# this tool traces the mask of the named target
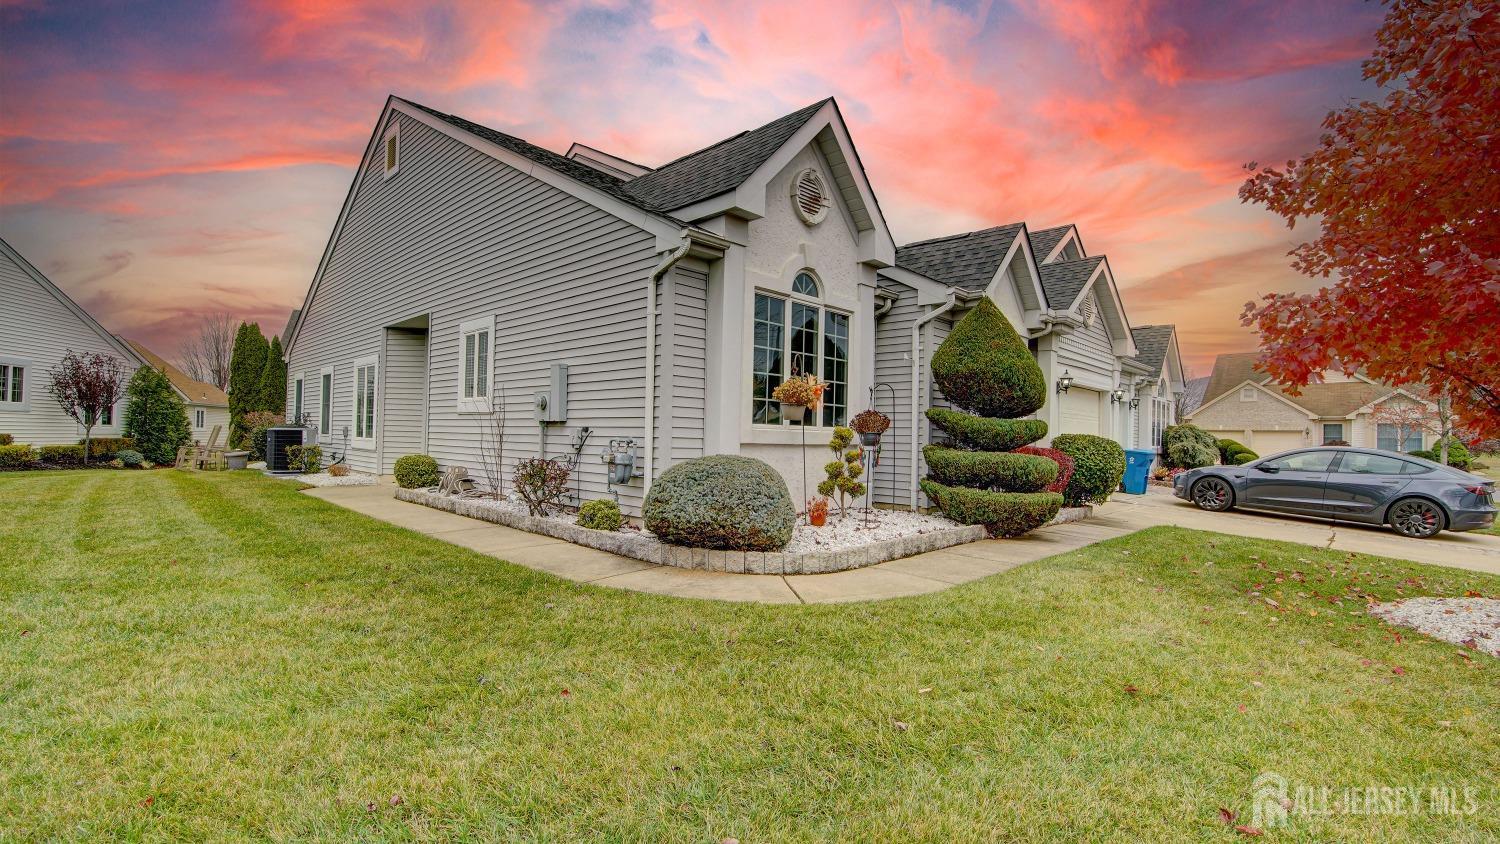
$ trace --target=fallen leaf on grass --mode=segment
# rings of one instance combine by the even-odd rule
[[[388,801],[389,805],[393,807],[401,805],[404,801],[400,795],[396,794],[391,796]]]
[[[1466,590],[1464,593],[1464,597],[1469,598],[1478,598],[1483,597],[1481,593],[1475,590]]]
[[[898,731],[904,732],[909,729],[909,724],[899,721],[893,721],[893,724]]]
[[[139,805],[146,808],[150,808],[154,803],[155,799],[153,794],[153,796],[149,796],[141,801]]]
[[[1227,825],[1232,825],[1237,818],[1237,814],[1224,807],[1219,807],[1217,811],[1222,822]]]
[[[1237,711],[1243,714],[1247,712],[1247,706],[1242,703],[1237,706]]]
[[[919,688],[917,694],[927,694],[932,691],[932,687]]]
[[[1237,825],[1234,829],[1239,834],[1250,837],[1256,837],[1264,835],[1263,831],[1259,828],[1247,825]]]
[[[567,698],[571,697],[571,693],[569,689],[563,688],[560,692],[560,696],[563,698]]]
[[[1398,665],[1392,667],[1392,673],[1398,676],[1404,676],[1406,673],[1405,669]]]
[[[1125,692],[1131,695],[1138,695],[1140,690],[1132,684],[1127,684],[1124,688]]]
[[[1373,660],[1367,659],[1361,659],[1359,663],[1361,667],[1367,668],[1373,665]]]

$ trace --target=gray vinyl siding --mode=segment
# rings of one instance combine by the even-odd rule
[[[592,429],[586,452],[577,465],[584,499],[607,495],[598,452],[610,438],[643,437],[646,281],[655,262],[654,238],[645,231],[403,115],[401,121],[400,171],[387,181],[378,155],[361,172],[352,202],[292,351],[290,369],[314,375],[323,366],[335,366],[333,430],[327,439],[337,451],[342,426],[353,424],[352,392],[353,360],[382,352],[383,327],[427,314],[431,349],[427,373],[427,450],[443,467],[464,466],[479,476],[479,442],[487,415],[458,412],[460,323],[494,315],[493,388],[495,408],[504,412],[505,482],[517,460],[538,455],[542,436],[533,414],[533,394],[546,388],[550,363],[570,364],[569,419],[546,432],[546,456],[566,457],[571,433],[585,424]],[[349,462],[356,471],[376,471],[377,451],[351,450]],[[641,485],[638,480],[622,490],[622,505],[638,511]],[[376,424],[386,452],[401,447],[388,437],[384,408]],[[381,360],[381,379],[386,377],[389,361]]]
[[[875,383],[890,384],[891,389],[878,388],[874,397],[874,408],[892,418],[891,427],[882,439],[880,464],[874,468],[872,494],[877,503],[909,507],[911,396],[909,351],[911,329],[920,312],[916,289],[882,278],[881,289],[898,297],[890,310],[877,321],[875,333]]]
[[[1081,372],[1093,373],[1112,383],[1113,367],[1116,359],[1113,344],[1106,327],[1104,317],[1100,313],[1091,326],[1083,327],[1060,338],[1057,349],[1059,362],[1076,376]]]
[[[382,379],[384,389],[381,396],[383,439],[381,454],[383,475],[393,472],[395,461],[406,454],[424,453],[424,434],[426,410],[426,383],[427,331],[420,330],[387,328]]]
[[[0,432],[13,435],[15,442],[36,445],[77,443],[83,435],[82,428],[57,405],[47,392],[48,372],[58,364],[67,352],[109,354],[125,363],[122,384],[122,401],[116,406],[111,426],[94,426],[93,436],[119,436],[123,423],[123,389],[137,366],[90,323],[82,319],[0,248],[0,328],[0,363],[24,365],[22,405],[0,402]]]
[[[704,456],[707,375],[706,368],[708,274],[706,270],[680,267],[675,271],[671,324],[673,331],[671,347],[672,421],[672,440],[670,458],[672,463]]]

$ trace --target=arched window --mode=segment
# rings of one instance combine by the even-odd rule
[[[827,384],[820,412],[814,417],[809,417],[806,424],[817,426],[844,425],[847,417],[850,349],[850,314],[826,308],[822,303],[820,285],[811,271],[802,271],[793,278],[791,297],[763,292],[756,292],[753,315],[752,390],[752,423],[774,425],[789,424],[781,419],[779,403],[773,398],[773,392],[787,377],[814,374]]]

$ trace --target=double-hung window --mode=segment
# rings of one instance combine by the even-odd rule
[[[1324,423],[1322,426],[1323,440],[1323,444],[1327,445],[1331,443],[1344,440],[1344,427],[1342,423]]]
[[[820,413],[809,417],[806,424],[827,426],[844,425],[847,420],[850,342],[849,314],[825,307],[822,301],[819,283],[809,272],[796,275],[790,296],[761,292],[755,293],[753,325],[751,418],[753,423],[774,425],[793,424],[782,419],[779,404],[773,396],[774,390],[789,377],[814,374],[827,384]]]
[[[205,428],[206,415],[206,411],[202,409],[195,409],[194,414],[194,427],[200,429]]]
[[[1422,430],[1414,428],[1405,430],[1403,441],[1401,426],[1388,423],[1378,423],[1377,428],[1377,446],[1380,450],[1408,452],[1421,450],[1423,445]]]
[[[0,360],[0,409],[15,411],[28,409],[25,392],[27,372],[26,362],[16,359]]]
[[[378,371],[378,360],[375,355],[355,360],[354,367],[353,392],[354,406],[354,429],[352,444],[357,447],[366,448],[373,448],[375,443]]]
[[[331,433],[331,422],[333,403],[333,383],[334,375],[332,367],[321,369],[319,388],[319,434],[325,436]]]
[[[299,424],[302,422],[304,409],[304,375],[298,374],[295,379],[294,384],[293,408],[292,421]]]
[[[460,383],[458,408],[460,412],[488,412],[491,408],[490,394],[494,329],[494,317],[490,316],[461,323],[459,352],[460,366]]]

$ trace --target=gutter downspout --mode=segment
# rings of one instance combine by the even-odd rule
[[[918,512],[919,434],[921,416],[919,410],[921,401],[919,384],[921,368],[920,333],[923,326],[928,322],[954,308],[957,303],[958,292],[951,290],[945,303],[919,318],[912,327],[911,342],[911,472],[909,484],[911,512]]]
[[[687,254],[691,246],[691,239],[684,237],[680,246],[664,255],[649,277],[646,288],[646,326],[645,330],[646,360],[644,398],[644,418],[643,471],[644,479],[643,494],[650,489],[653,478],[653,457],[655,397],[656,339],[657,328],[656,307],[656,291],[660,279]]]

